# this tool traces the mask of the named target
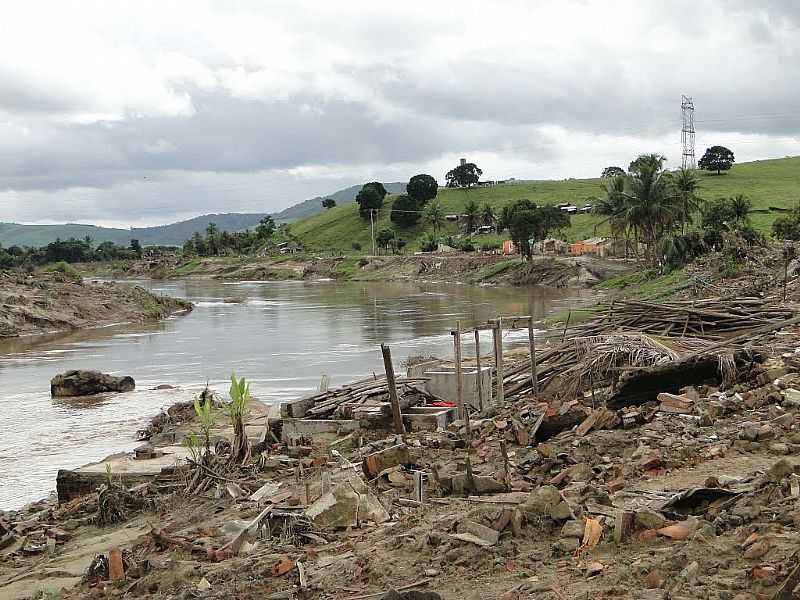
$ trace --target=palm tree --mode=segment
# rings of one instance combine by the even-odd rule
[[[637,165],[628,178],[628,190],[623,192],[626,206],[623,214],[628,226],[632,228],[638,237],[647,244],[648,255],[651,262],[655,263],[657,246],[666,234],[673,229],[680,220],[681,208],[677,197],[670,188],[669,182],[662,168],[664,158],[657,155],[644,155],[636,161]]]
[[[625,195],[626,176],[618,175],[605,180],[602,185],[604,195],[593,199],[593,213],[607,217],[595,226],[608,222],[611,230],[612,237],[616,239],[624,237],[626,241],[626,258],[627,254],[629,225],[625,217],[627,206],[627,199]]]
[[[748,198],[741,194],[738,194],[730,198],[730,204],[736,223],[741,224],[746,224],[749,219],[749,214],[752,207],[752,203]]]
[[[480,214],[480,210],[477,203],[474,199],[471,199],[466,202],[463,215],[466,220],[466,227],[468,235],[474,230]]]
[[[445,221],[445,217],[444,212],[439,202],[432,202],[425,210],[424,216],[425,220],[433,226],[435,232],[439,230],[443,225]]]
[[[672,177],[672,184],[680,205],[681,213],[680,217],[682,222],[681,227],[682,233],[685,233],[685,225],[692,222],[694,213],[699,212],[704,201],[697,194],[699,187],[699,181],[694,171],[682,168],[675,173]]]
[[[493,226],[495,222],[495,215],[493,209],[490,204],[484,203],[480,210],[480,219],[483,225],[488,226]]]

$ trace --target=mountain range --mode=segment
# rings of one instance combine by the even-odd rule
[[[269,213],[224,213],[202,215],[186,220],[164,225],[130,229],[110,228],[84,224],[73,224],[34,225],[11,223],[0,223],[0,245],[7,247],[15,245],[38,247],[43,246],[57,239],[82,239],[88,236],[96,243],[110,241],[122,245],[128,245],[131,239],[138,239],[142,245],[180,245],[197,231],[204,232],[209,223],[215,223],[221,231],[238,231],[254,228],[263,217]],[[324,196],[310,198],[271,215],[277,224],[291,223],[322,212],[321,201],[326,198],[333,198],[338,205],[352,203],[362,186],[355,185]],[[389,193],[404,193],[406,184],[397,182],[383,184]]]

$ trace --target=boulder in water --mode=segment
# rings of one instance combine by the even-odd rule
[[[85,396],[106,392],[125,392],[132,391],[135,387],[135,381],[131,376],[118,377],[91,370],[71,370],[55,376],[51,381],[51,397]]]

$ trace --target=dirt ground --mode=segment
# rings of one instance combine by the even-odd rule
[[[64,331],[120,323],[162,319],[174,312],[191,309],[191,303],[171,298],[155,296],[141,288],[112,283],[86,283],[59,273],[29,275],[11,272],[0,272],[0,338],[7,337]]]

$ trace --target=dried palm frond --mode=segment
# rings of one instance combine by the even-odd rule
[[[579,338],[575,339],[577,354],[577,363],[565,371],[561,376],[567,395],[574,395],[592,385],[599,386],[611,383],[623,368],[652,366],[679,359],[680,353],[662,343],[654,337],[641,334],[612,334]]]

